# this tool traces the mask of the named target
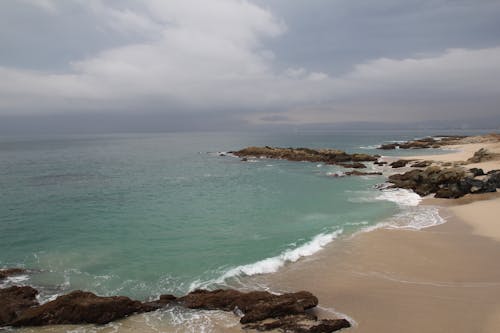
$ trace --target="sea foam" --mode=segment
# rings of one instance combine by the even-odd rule
[[[218,278],[213,280],[202,282],[198,280],[191,284],[190,289],[205,288],[213,284],[222,284],[228,279],[237,277],[273,273],[277,271],[287,263],[296,262],[301,258],[313,255],[337,238],[343,232],[343,228],[330,233],[322,233],[315,236],[309,241],[298,247],[285,250],[277,256],[264,259],[251,264],[243,265],[231,268],[225,272]]]

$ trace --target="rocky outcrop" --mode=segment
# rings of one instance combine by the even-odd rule
[[[415,163],[412,164],[411,167],[419,168],[423,168],[426,167],[431,166],[433,162],[432,161],[428,161],[424,160],[425,161],[419,161]]]
[[[354,170],[353,171],[349,171],[344,173],[344,175],[349,176],[357,176],[374,175],[382,175],[382,172],[365,172]]]
[[[341,166],[347,168],[359,169],[360,168],[366,168],[366,165],[362,163],[358,162],[353,162],[355,163],[344,163],[338,164]]]
[[[276,295],[263,291],[256,291],[245,293],[234,290],[217,290],[213,291],[202,290],[198,290],[178,299],[179,303],[187,308],[232,311],[238,309],[245,315],[240,319],[241,324],[259,321],[269,318],[274,318],[289,315],[305,314],[305,310],[315,307],[318,303],[318,299],[310,293],[305,291],[280,295]]]
[[[254,329],[262,331],[279,329],[286,332],[295,332],[299,333],[312,332],[333,332],[343,328],[350,327],[350,323],[346,319],[319,320],[307,311],[317,306],[318,300],[315,296],[306,291],[277,295],[262,291],[256,291],[245,293],[234,290],[217,290],[213,291],[198,290],[178,299],[179,304],[187,308],[198,309],[231,311],[242,314],[240,323],[244,324],[243,329]]]
[[[447,145],[459,144],[462,139],[467,138],[464,136],[444,136],[440,137],[429,137],[397,143],[392,143],[384,144],[380,145],[377,149],[387,150],[400,149],[415,149],[438,148]]]
[[[477,151],[476,151],[472,157],[467,160],[467,163],[479,163],[481,162],[493,160],[500,159],[500,154],[493,153],[483,148],[482,148]]]
[[[259,331],[266,331],[279,329],[285,332],[299,332],[322,333],[328,333],[337,331],[344,328],[348,328],[352,325],[345,319],[326,319],[318,321],[316,316],[309,314],[301,315],[287,316],[272,320],[269,320],[264,322],[252,323],[244,325],[242,329],[253,329]]]
[[[318,149],[318,150],[307,148],[283,148],[266,146],[264,147],[250,147],[231,153],[241,158],[259,158],[261,157],[275,159],[280,159],[292,161],[300,161],[319,162],[329,164],[336,164],[340,165],[352,162],[362,162],[377,161],[379,156],[374,156],[360,153],[350,154],[340,150],[330,149]],[[359,163],[357,167],[361,167]]]
[[[388,181],[393,184],[393,187],[410,189],[422,196],[425,196],[434,193],[436,198],[458,198],[470,193],[472,194],[479,193],[495,192],[497,188],[500,188],[500,170],[491,171],[481,179],[475,177],[484,173],[481,169],[475,169],[471,171],[459,167],[451,168],[441,168],[437,166],[432,166],[423,170],[419,169],[412,170],[401,174],[390,175]]]
[[[9,324],[12,326],[34,326],[64,324],[105,324],[132,314],[152,311],[159,308],[152,305],[139,302],[123,296],[101,297],[89,292],[75,291],[66,295],[60,296],[56,299],[52,301],[39,306],[29,308],[24,311],[14,320]]]
[[[38,291],[31,287],[27,286],[20,287],[16,286],[9,287],[11,288],[0,289],[0,326],[8,325],[18,318],[19,315],[29,308],[38,305],[36,298]]]
[[[2,280],[10,276],[20,275],[23,274],[27,273],[27,270],[20,268],[9,268],[7,269],[1,269],[0,272],[0,280]]]
[[[30,287],[12,287],[5,289],[0,289],[0,326],[35,326],[65,324],[105,324],[132,314],[153,311],[169,305],[174,305],[194,309],[233,311],[237,315],[241,316],[240,321],[247,328],[262,330],[280,329],[287,332],[332,332],[350,326],[349,321],[342,319],[319,320],[307,311],[317,306],[318,298],[306,291],[277,295],[262,291],[255,291],[246,293],[235,290],[197,290],[179,298],[172,295],[163,295],[157,300],[143,303],[123,296],[101,297],[89,292],[75,291],[59,297],[40,306],[36,300],[37,291]]]
[[[413,160],[400,159],[400,160],[395,161],[389,164],[392,168],[399,168],[404,167],[409,163],[413,161]]]

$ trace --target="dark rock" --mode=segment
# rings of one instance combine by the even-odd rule
[[[320,162],[328,164],[337,164],[349,162],[359,162],[376,161],[379,157],[366,154],[349,154],[341,150],[329,149],[321,149],[317,150],[308,148],[283,148],[266,146],[264,147],[249,147],[233,153],[235,155],[242,158],[255,157],[263,157],[275,159],[282,159],[292,161],[299,161]]]
[[[314,315],[308,314],[303,315],[296,315],[281,317],[275,320],[248,324],[243,327],[245,329],[252,329],[262,331],[274,330],[279,329],[285,332],[307,333],[305,332],[314,333],[328,333],[337,331],[341,329],[351,327],[350,323],[344,319],[327,319],[318,321]]]
[[[417,162],[411,165],[411,167],[422,168],[430,166],[433,162],[431,161],[421,161]]]
[[[500,186],[500,171],[489,173],[484,180],[477,179],[473,178],[483,173],[481,169],[476,169],[466,170],[462,168],[446,168],[442,169],[436,166],[432,166],[424,170],[418,169],[412,170],[402,174],[390,175],[388,181],[394,185],[393,187],[403,188],[412,190],[418,194],[424,196],[434,193],[436,198],[458,198],[470,193],[480,193],[495,192]]]
[[[8,325],[18,318],[20,314],[27,309],[33,306],[38,305],[36,298],[38,291],[31,287],[27,286],[20,287],[16,286],[4,289],[0,289],[0,326]]]
[[[449,136],[445,137],[439,137],[439,140],[432,137],[428,137],[420,139],[397,143],[393,143],[383,144],[376,149],[388,150],[398,148],[403,149],[418,149],[435,148],[439,148],[445,145],[450,145],[459,143],[459,141],[466,137],[460,136]]]
[[[249,323],[269,318],[273,318],[293,314],[304,314],[306,310],[315,307],[318,303],[318,299],[310,293],[305,291],[280,295],[275,295],[268,292],[260,291],[256,291],[245,293],[234,290],[223,290],[219,289],[214,291],[198,290],[178,299],[179,303],[187,308],[213,310],[233,311],[237,307],[244,315],[239,322],[244,323]]]
[[[358,162],[356,162],[352,163],[338,164],[346,168],[355,168],[353,169],[362,168],[366,168],[366,165],[362,163]]]
[[[500,158],[500,154],[498,154],[492,153],[483,148],[482,148],[477,151],[476,151],[472,157],[467,160],[468,163],[478,163],[486,161],[493,160],[497,158]]]
[[[10,276],[20,275],[23,274],[27,273],[27,270],[20,268],[9,268],[7,269],[1,269],[0,272],[0,280],[4,279]]]
[[[472,168],[468,170],[470,171],[469,172],[474,176],[472,177],[481,176],[485,174],[483,170],[479,168]]]
[[[388,162],[384,161],[377,161],[373,163],[376,165],[382,166],[388,164]]]
[[[347,176],[356,176],[373,175],[382,175],[382,173],[380,172],[363,172],[355,170],[351,171],[350,171],[343,173]]]
[[[163,296],[162,294],[158,300],[151,301],[149,302],[145,302],[144,305],[149,306],[156,309],[161,308],[162,308],[173,303],[177,300],[177,297],[173,295],[168,294],[164,294]]]
[[[29,308],[22,313],[16,320],[11,323],[12,326],[35,326],[61,324],[83,324],[87,323],[100,324],[104,324],[125,317],[134,313],[140,313],[154,310],[158,308],[123,296],[105,297],[101,297],[89,292],[75,291],[66,295],[60,296],[55,300],[36,307]]]
[[[396,161],[395,161],[389,164],[392,168],[397,168],[404,167],[413,160],[409,160],[401,159]]]
[[[248,161],[248,158],[244,157],[241,159],[241,161],[246,162]]]
[[[393,150],[397,148],[398,146],[399,145],[395,143],[392,143],[388,144],[383,144],[376,149],[387,150]]]

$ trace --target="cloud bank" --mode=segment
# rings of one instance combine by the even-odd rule
[[[38,13],[59,21],[69,11],[84,10],[103,33],[116,33],[124,36],[122,44],[105,47],[69,62],[64,70],[40,70],[0,65],[0,115],[32,115],[79,112],[144,112],[225,114],[229,112],[250,123],[300,123],[359,121],[416,121],[426,119],[442,119],[465,116],[471,112],[482,117],[498,115],[500,100],[500,46],[473,49],[467,48],[444,49],[429,55],[419,54],[402,58],[383,57],[363,62],[340,74],[330,73],[326,70],[313,70],[301,65],[283,67],[279,57],[269,46],[271,42],[291,33],[287,23],[276,13],[257,3],[241,0],[213,0],[208,7],[195,0],[148,0],[140,2],[128,1],[72,0],[64,3],[50,0],[38,1],[23,0],[24,5],[34,7]]]

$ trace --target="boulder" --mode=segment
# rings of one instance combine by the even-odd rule
[[[430,166],[433,162],[431,161],[418,161],[420,162],[413,163],[411,166],[411,167],[422,168]]]
[[[356,169],[361,168],[366,168],[366,165],[362,163],[358,162],[355,162],[351,163],[346,163],[338,164],[341,166],[347,168],[352,168]]]
[[[39,306],[30,308],[26,310],[15,320],[10,324],[13,326],[35,326],[65,324],[105,324],[132,314],[152,311],[158,308],[152,305],[139,302],[123,296],[101,297],[89,292],[78,291],[74,291],[70,293],[59,297],[52,301]]]
[[[404,167],[413,160],[409,160],[401,159],[396,161],[395,161],[389,164],[392,168],[399,168]]]
[[[0,289],[0,326],[10,325],[14,321],[27,309],[36,305],[38,305],[36,298],[38,291],[31,287],[27,286],[20,287],[18,286],[13,286],[9,288]]]

